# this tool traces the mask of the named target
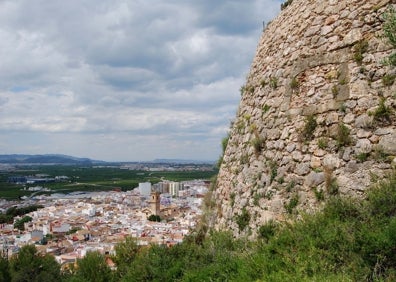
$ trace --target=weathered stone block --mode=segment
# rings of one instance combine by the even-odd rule
[[[384,151],[384,152],[389,154],[392,155],[396,155],[396,132],[393,132],[392,134],[381,136],[378,144]]]
[[[362,153],[370,153],[372,149],[372,145],[370,141],[371,140],[365,139],[359,139],[356,144],[356,152],[357,154]]]
[[[323,183],[325,179],[324,174],[323,172],[315,172],[311,171],[305,178],[304,185],[310,187],[310,188],[319,186],[319,185]]]
[[[310,171],[310,167],[309,163],[300,163],[296,165],[295,173],[298,175],[303,176],[309,173]]]

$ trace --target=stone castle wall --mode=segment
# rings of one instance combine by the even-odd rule
[[[219,229],[232,229],[235,235],[256,235],[258,227],[271,219],[283,220],[302,211],[316,211],[326,199],[335,194],[358,196],[364,196],[364,191],[375,179],[384,177],[395,164],[396,146],[396,85],[393,81],[395,70],[384,64],[384,60],[393,52],[383,35],[383,14],[392,2],[388,0],[327,0],[323,1],[303,0],[294,0],[281,14],[268,25],[261,37],[246,83],[241,89],[241,101],[237,115],[231,126],[230,136],[218,177],[214,198],[216,202],[214,228]]]

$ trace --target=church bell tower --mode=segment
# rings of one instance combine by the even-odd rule
[[[160,193],[158,192],[151,192],[150,199],[149,201],[148,201],[150,205],[150,209],[151,209],[153,215],[160,215]]]

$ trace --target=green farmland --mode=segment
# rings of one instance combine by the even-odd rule
[[[15,171],[4,171],[0,172],[0,198],[9,200],[32,195],[34,192],[26,190],[30,187],[39,186],[50,189],[50,192],[36,192],[35,195],[49,193],[67,193],[79,191],[110,191],[116,189],[120,189],[124,191],[131,190],[137,187],[140,182],[150,182],[153,184],[163,180],[176,181],[183,181],[197,179],[210,179],[218,172],[214,169],[210,171],[150,171],[121,169],[117,167],[72,166],[64,165],[47,165],[45,166],[19,166]],[[39,174],[44,175],[49,178],[54,178],[57,176],[66,176],[69,178],[64,181],[35,184],[20,184],[8,183],[8,178],[18,176],[34,176]]]

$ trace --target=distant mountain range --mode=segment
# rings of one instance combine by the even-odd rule
[[[81,158],[70,156],[58,154],[50,154],[36,155],[14,154],[10,154],[8,155],[0,155],[0,163],[7,164],[89,164],[104,163],[106,162],[92,160],[88,158]]]
[[[138,162],[109,162],[98,160],[94,160],[87,158],[82,158],[59,154],[41,154],[37,155],[19,154],[5,154],[0,156],[0,164],[59,164],[70,165],[74,164],[83,165],[96,165],[105,164],[128,163],[140,163]],[[180,164],[184,165],[189,164],[214,164],[214,161],[182,160],[184,159],[156,159],[150,162],[143,162],[141,163],[166,164]]]

